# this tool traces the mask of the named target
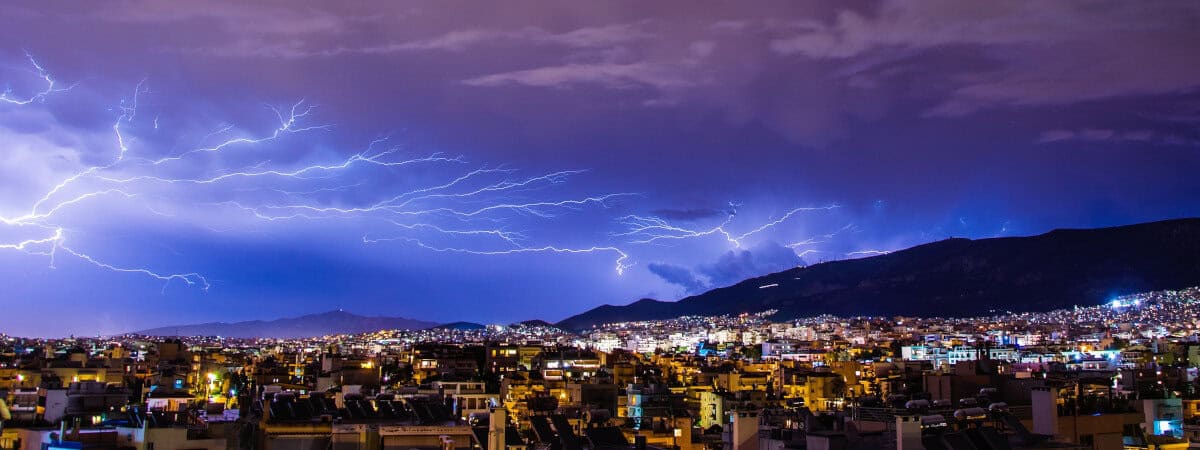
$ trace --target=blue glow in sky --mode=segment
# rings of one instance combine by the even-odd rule
[[[0,331],[20,336],[113,333],[169,324],[275,318],[334,309],[444,321],[505,322],[536,318],[554,321],[604,303],[623,304],[642,297],[672,299],[757,275],[819,261],[869,256],[951,236],[980,238],[1041,233],[1058,227],[1094,227],[1196,215],[1200,209],[1200,55],[1200,7],[1194,2],[761,2],[752,4],[675,2],[513,2],[487,9],[474,2],[402,2],[354,5],[293,2],[128,2],[88,11],[71,4],[8,6],[0,19],[0,187]]]

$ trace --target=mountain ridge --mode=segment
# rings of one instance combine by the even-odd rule
[[[234,322],[217,322],[159,327],[133,332],[133,334],[152,336],[216,336],[240,338],[295,338],[312,337],[336,334],[354,334],[389,329],[424,329],[437,326],[438,323],[400,317],[372,316],[363,316],[340,310],[333,310],[324,312],[271,320],[254,320]]]
[[[820,314],[857,315],[970,316],[993,310],[1042,311],[1082,304],[1098,304],[1115,295],[1154,290],[1185,288],[1200,283],[1200,218],[1186,218],[1094,229],[1057,229],[1034,236],[975,239],[948,238],[873,257],[825,262],[760,276],[674,301],[642,299],[623,306],[604,305],[557,322],[560,328],[577,330],[607,322],[664,319],[687,315],[718,315],[779,309],[778,317],[786,319]]]

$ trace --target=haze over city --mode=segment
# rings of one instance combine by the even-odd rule
[[[89,10],[71,4],[7,5],[0,19],[0,231],[0,332],[21,336],[104,335],[176,324],[277,318],[333,310],[443,322],[507,323],[529,319],[556,321],[603,304],[625,304],[641,298],[672,300],[770,273],[823,261],[868,257],[951,237],[983,238],[1034,235],[1058,228],[1093,228],[1196,216],[1200,211],[1200,56],[1200,8],[1194,2],[765,2],[745,3],[457,2],[366,4],[127,1]]]

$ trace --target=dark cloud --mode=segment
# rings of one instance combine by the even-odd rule
[[[749,249],[728,251],[719,257],[715,263],[711,264],[698,266],[696,270],[707,278],[711,286],[718,287],[730,285],[741,281],[745,279],[796,267],[803,264],[803,260],[791,249],[775,242],[768,241]]]
[[[664,263],[651,263],[647,267],[650,272],[671,284],[677,285],[683,288],[685,292],[690,293],[702,292],[707,286],[703,281],[699,279],[691,269],[682,266]]]
[[[1200,139],[1193,138],[1150,130],[1118,130],[1098,128],[1086,128],[1078,130],[1061,129],[1047,130],[1038,137],[1037,143],[1044,144],[1062,142],[1080,141],[1084,142],[1133,143],[1148,143],[1160,145],[1195,147],[1200,146]]]
[[[1151,2],[1145,5],[1111,2],[1102,7],[1084,2],[1059,2],[1052,4],[1035,1],[977,4],[967,8],[953,1],[919,2],[883,1],[877,9],[866,14],[844,9],[832,22],[802,20],[790,23],[791,35],[771,41],[771,49],[781,54],[826,60],[851,60],[884,51],[917,51],[956,46],[974,46],[1000,65],[992,70],[966,72],[958,76],[950,96],[928,112],[937,115],[963,115],[982,108],[1016,105],[1061,104],[1126,95],[1174,92],[1195,86],[1200,72],[1200,61],[1189,55],[1194,51],[1188,43],[1200,38],[1200,30],[1193,25],[1200,14],[1200,5],[1186,2]]]
[[[684,107],[713,111],[734,124],[760,123],[792,142],[823,147],[845,138],[853,121],[872,121],[903,108],[900,102],[918,100],[920,113],[933,116],[960,116],[1000,107],[1071,104],[1099,99],[1177,92],[1197,86],[1200,66],[1190,44],[1200,39],[1200,6],[1190,2],[1106,3],[1021,1],[964,6],[954,1],[911,2],[888,0],[877,2],[807,2],[801,6],[768,2],[753,8],[695,7],[684,2],[658,9],[618,8],[582,3],[516,2],[504,13],[480,15],[471,3],[439,3],[436,7],[393,4],[370,6],[317,3],[286,4],[223,2],[172,6],[132,0],[95,13],[71,11],[70,20],[111,25],[116,33],[151,33],[187,29],[220,29],[222,33],[180,33],[153,43],[157,52],[255,60],[280,58],[310,64],[380,64],[380,58],[420,59],[437,72],[434,78],[456,90],[465,85],[480,90],[543,89],[596,89],[621,92],[592,107],[604,109]],[[952,63],[946,64],[947,52],[957,52]]]
[[[791,249],[772,241],[767,241],[748,249],[730,250],[720,255],[715,262],[708,264],[701,264],[691,268],[680,265],[665,263],[653,263],[648,265],[649,271],[668,283],[682,287],[687,294],[693,294],[737,283],[746,279],[792,268],[803,265],[804,261]]]

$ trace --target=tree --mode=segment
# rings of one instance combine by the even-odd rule
[[[741,355],[746,359],[756,361],[760,360],[762,357],[762,351],[761,346],[743,346],[740,350]]]

